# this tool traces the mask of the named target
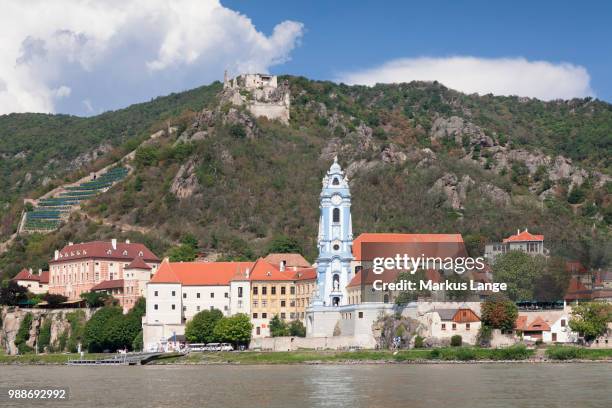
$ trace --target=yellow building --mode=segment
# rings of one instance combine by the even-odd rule
[[[316,278],[316,269],[309,268],[288,267],[282,262],[277,266],[270,263],[261,257],[255,264],[249,278],[251,289],[251,317],[254,328],[253,336],[258,337],[266,337],[270,335],[269,328],[269,322],[276,314],[284,321],[303,320],[305,309],[309,305],[310,297],[315,286]]]

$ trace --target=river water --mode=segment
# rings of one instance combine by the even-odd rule
[[[586,364],[496,364],[370,365],[189,366],[78,367],[60,366],[0,366],[0,387],[5,393],[7,387],[69,387],[70,397],[68,401],[54,402],[0,400],[0,406],[15,407],[34,407],[41,406],[103,408],[108,407],[235,407],[239,408],[266,407],[308,408],[313,407],[403,407],[409,408],[506,407],[612,407],[612,365],[604,363]]]

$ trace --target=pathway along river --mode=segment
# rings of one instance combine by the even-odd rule
[[[186,366],[82,367],[56,366],[0,366],[0,388],[5,394],[7,387],[69,387],[70,399],[64,402],[8,401],[4,395],[0,400],[0,406],[19,407],[35,407],[39,406],[99,408],[112,407],[235,407],[239,408],[262,407],[288,407],[292,408],[329,407],[432,408],[485,407],[612,407],[612,365],[604,363],[564,364],[516,364],[347,365]]]

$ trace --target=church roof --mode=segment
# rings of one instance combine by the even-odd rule
[[[389,243],[400,244],[404,243],[419,244],[456,244],[446,248],[441,247],[436,249],[442,249],[446,251],[453,252],[465,253],[465,246],[461,234],[414,234],[392,233],[361,233],[353,242],[353,255],[356,260],[363,260],[362,255],[362,244],[367,243]],[[408,254],[417,257],[422,255],[421,253]],[[436,256],[441,256],[444,254],[436,254]]]

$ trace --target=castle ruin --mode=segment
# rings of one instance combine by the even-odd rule
[[[242,74],[230,79],[226,71],[224,77],[224,85],[223,89],[224,97],[233,104],[237,106],[244,106],[256,117],[265,117],[271,120],[279,120],[285,124],[289,124],[290,112],[290,94],[288,82],[284,81],[280,86],[278,83],[277,76],[265,74]]]

